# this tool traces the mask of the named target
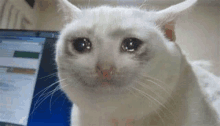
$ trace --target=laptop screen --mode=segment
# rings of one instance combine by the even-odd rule
[[[48,122],[44,125],[49,125],[47,117],[50,116],[54,116],[53,112],[50,107],[48,99],[44,95],[53,90],[52,88],[41,92],[53,83],[45,81],[45,79],[51,79],[51,74],[55,66],[54,57],[48,55],[54,55],[54,49],[48,46],[52,44],[54,46],[58,36],[57,32],[28,31],[7,31],[1,30],[0,33],[0,126],[32,126],[39,125],[39,123],[43,123]],[[67,125],[61,120],[60,125]],[[61,112],[60,113],[60,117],[64,118]],[[52,78],[54,82],[58,78],[53,78]],[[44,113],[40,112],[43,108]],[[50,110],[50,115],[48,114],[48,110]],[[45,106],[42,102],[46,102]],[[59,105],[56,102],[55,106]],[[37,95],[36,99],[33,98]],[[59,118],[58,116],[55,117]],[[51,101],[54,102],[54,100]]]
[[[31,105],[32,98],[36,81],[40,63],[42,55],[43,46],[46,38],[26,37],[5,37],[1,36],[0,39],[0,122],[6,122],[16,124],[27,125],[28,117]]]

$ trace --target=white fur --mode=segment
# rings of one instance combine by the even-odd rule
[[[176,43],[169,42],[164,36],[161,30],[161,26],[170,21],[176,19],[176,17],[196,3],[196,0],[188,0],[175,6],[169,8],[158,12],[140,10],[136,8],[115,7],[103,6],[91,9],[80,10],[65,0],[59,2],[71,8],[69,12],[73,12],[76,14],[74,18],[70,17],[71,22],[62,30],[61,35],[57,43],[56,54],[56,59],[58,66],[60,80],[65,79],[60,83],[63,90],[74,104],[72,111],[72,126],[115,126],[113,120],[119,121],[118,126],[125,126],[127,120],[134,120],[132,126],[217,126],[216,116],[211,107],[205,101],[202,93],[197,82],[197,78],[189,64]],[[98,76],[94,73],[97,62],[109,65],[114,65],[116,67],[118,74],[115,78],[116,85],[122,84],[124,86],[120,87],[111,85],[103,87],[93,79]],[[122,40],[127,37],[135,37],[141,39],[144,43],[137,53],[138,56],[148,48],[149,52],[145,54],[151,60],[143,61],[134,60],[134,55],[130,54],[121,54],[119,50]],[[79,37],[85,37],[90,39],[92,43],[92,53],[79,54],[75,52],[70,41]],[[90,88],[84,85],[85,83],[89,84],[98,85],[97,88]],[[78,58],[76,58],[66,53],[67,49],[72,54]]]

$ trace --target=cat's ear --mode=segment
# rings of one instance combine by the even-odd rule
[[[198,0],[187,0],[183,2],[169,7],[163,10],[156,12],[155,17],[156,18],[155,21],[158,26],[163,27],[165,25],[170,22],[175,22],[179,15],[180,16],[182,14],[186,11],[190,9],[197,1]]]
[[[81,10],[77,7],[71,3],[67,0],[57,0],[58,4],[59,11],[60,10],[64,13],[61,15],[63,15],[65,23],[69,23],[74,20],[77,16],[78,15],[81,13]]]

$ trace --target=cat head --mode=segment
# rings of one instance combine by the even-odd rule
[[[158,79],[167,83],[166,86],[175,87],[171,83],[178,77],[181,63],[181,53],[176,44],[171,42],[165,37],[161,28],[167,23],[176,20],[178,16],[179,16],[190,8],[195,4],[197,0],[188,0],[160,11],[147,11],[132,7],[116,7],[104,6],[88,9],[79,9],[66,0],[58,0],[64,13],[67,24],[62,30],[56,48],[56,61],[58,65],[59,75],[61,81],[61,85],[69,85],[64,90],[69,94],[74,93],[73,89],[91,91],[99,91],[106,92],[107,88],[111,94],[112,89],[116,90],[124,87],[136,85],[142,78],[149,77]]]

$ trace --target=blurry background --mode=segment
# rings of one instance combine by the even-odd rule
[[[214,65],[213,69],[211,69],[216,75],[220,76],[220,0],[199,0],[198,4],[190,13],[185,15],[178,20],[175,29],[176,41],[181,47],[185,52],[191,60],[198,60],[203,59],[212,61]],[[59,31],[62,27],[62,19],[61,15],[58,11],[55,0],[0,0],[0,29],[19,29],[40,30]],[[183,0],[70,0],[72,3],[81,8],[106,4],[117,5],[142,6],[142,8],[159,9],[163,9],[173,4],[181,2]]]
[[[41,64],[40,66],[32,102],[28,123],[29,126],[46,126],[50,125],[57,126],[69,126],[70,109],[72,105],[62,91],[55,92],[52,96],[48,98],[45,96],[50,96],[49,93],[58,86],[56,74],[56,66],[54,62],[54,49],[56,40],[59,33],[49,31],[61,31],[63,24],[61,12],[58,12],[59,9],[56,4],[55,0],[0,0],[0,29],[9,29],[32,30],[36,31],[19,31],[13,32],[10,30],[0,30],[0,36],[8,34],[22,36],[26,35],[29,38],[41,37],[45,38],[45,43],[42,56]],[[169,37],[167,38],[173,38],[173,31],[175,31],[176,41],[181,47],[191,60],[210,60],[214,65],[213,69],[210,70],[215,74],[220,77],[220,0],[199,0],[197,6],[188,13],[183,15],[177,22],[174,29],[172,23],[165,26],[165,31]],[[70,0],[72,3],[80,8],[84,8],[97,6],[107,4],[115,6],[120,5],[136,6],[145,9],[155,9],[160,10],[183,1],[184,0]],[[208,86],[213,88],[210,92],[217,94],[210,97],[211,101],[217,101],[220,91],[214,91],[215,87],[210,86],[211,84]],[[9,97],[4,97],[5,92],[0,92],[0,106],[2,102]],[[0,54],[4,54],[4,51],[8,54],[10,46],[6,46],[5,50],[2,51],[0,43]],[[6,107],[9,104],[19,107],[15,102],[6,103]],[[39,92],[51,85],[45,92],[41,93]],[[9,99],[16,100],[19,102],[16,98],[12,97]],[[18,115],[21,110],[13,110],[13,112],[18,111]],[[0,114],[0,125],[2,126],[1,121],[1,111]],[[214,104],[219,105],[219,100]],[[0,83],[0,90],[2,86],[2,83]],[[24,92],[20,92],[18,93],[25,94]],[[209,89],[207,85],[205,85],[207,89]],[[0,60],[0,63],[5,62]],[[0,74],[0,81],[2,76]],[[24,47],[23,45],[19,47]]]

